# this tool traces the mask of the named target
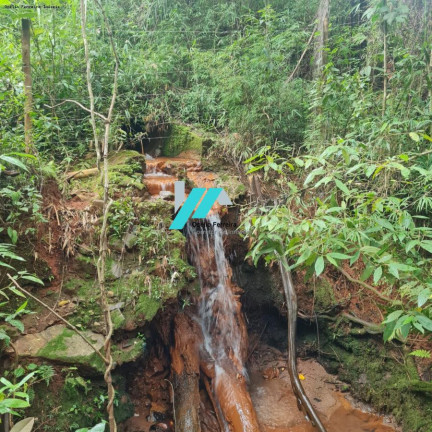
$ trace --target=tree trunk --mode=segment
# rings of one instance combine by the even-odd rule
[[[199,346],[202,341],[201,329],[197,321],[183,313],[179,313],[174,320],[174,335],[175,343],[171,350],[174,397],[174,408],[175,426],[177,432],[201,432],[199,416],[200,401],[199,388],[200,364]]]
[[[24,111],[24,121],[25,143],[25,150],[27,153],[31,153],[33,149],[31,116],[29,115],[32,111],[32,84],[31,67],[30,44],[30,35],[31,19],[22,19],[22,68],[24,75],[24,92],[25,96]]]
[[[382,27],[383,25],[383,69],[384,73],[383,84],[383,88],[382,109],[382,116],[384,116],[386,110],[387,88],[387,80],[388,82],[387,73],[387,26],[386,22],[383,22]]]
[[[317,23],[317,29],[319,33],[317,39],[315,48],[314,75],[315,77],[319,77],[327,61],[327,53],[324,48],[327,46],[328,36],[329,18],[330,0],[321,0],[318,10]]]

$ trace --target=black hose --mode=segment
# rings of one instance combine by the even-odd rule
[[[303,411],[309,421],[321,432],[327,432],[307,396],[298,377],[296,361],[296,340],[297,304],[297,296],[292,282],[291,273],[286,258],[279,256],[279,262],[284,290],[285,294],[288,314],[288,370],[293,391],[296,397],[299,410]]]

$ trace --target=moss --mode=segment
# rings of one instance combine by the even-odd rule
[[[161,306],[160,301],[150,297],[146,294],[142,294],[138,297],[136,305],[135,315],[138,319],[141,318],[147,321],[151,321],[154,317],[158,311]]]
[[[414,432],[430,432],[430,418],[432,418],[432,400],[430,396],[431,385],[420,381],[415,367],[412,363],[412,359],[395,361],[400,354],[400,349],[391,344],[383,345],[379,339],[347,336],[340,330],[336,329],[336,333],[327,328],[324,343],[321,348],[320,352],[325,355],[324,364],[338,374],[341,379],[350,384],[350,389],[353,395],[369,403],[379,411],[392,414],[403,424],[403,430]]]
[[[145,348],[145,342],[142,340],[137,338],[137,339],[128,340],[129,346],[125,347],[121,347],[114,344],[112,347],[112,355],[113,359],[117,365],[121,365],[125,363],[136,361],[139,357],[143,355]]]
[[[125,323],[126,320],[124,316],[120,310],[116,309],[117,310],[112,311],[111,316],[112,321],[114,330],[117,330],[122,328]]]
[[[314,297],[315,295],[315,308],[320,311],[324,311],[329,309],[337,303],[334,294],[333,288],[331,284],[327,280],[323,278],[318,278],[316,282]]]
[[[93,257],[87,256],[80,254],[76,254],[75,257],[75,262],[77,267],[76,270],[80,272],[80,274],[84,273],[87,274],[91,274],[96,275],[96,265],[95,261]]]
[[[83,279],[79,278],[69,278],[64,284],[64,290],[69,294],[77,294],[83,299],[96,296],[98,292],[97,287],[94,280]]]
[[[97,371],[102,373],[104,369],[104,363],[100,357],[93,351],[89,354],[80,356],[78,348],[76,351],[76,355],[71,355],[69,351],[71,346],[72,337],[79,339],[79,343],[85,344],[85,348],[89,347],[76,333],[66,327],[59,335],[51,340],[42,348],[37,353],[37,357],[68,364],[80,365],[85,367],[87,369]],[[91,343],[96,343],[97,341],[91,339],[91,336],[87,335]]]
[[[109,157],[109,165],[115,167],[122,166],[135,166],[136,170],[133,172],[138,172],[145,173],[145,156],[133,150],[124,150],[119,152],[118,152]]]
[[[163,156],[173,157],[178,155],[183,152],[189,150],[193,151],[200,155],[202,154],[203,137],[200,136],[189,127],[182,125],[173,125],[171,128],[170,133],[168,137],[164,142],[163,146],[162,151]]]
[[[109,179],[111,191],[122,195],[131,194],[145,191],[145,186],[142,181],[142,175],[145,171],[145,157],[136,151],[130,150],[126,150],[116,153],[109,157]],[[103,194],[103,189],[100,182],[100,177],[97,175],[73,181],[79,183],[81,189],[88,190],[93,192],[96,191],[101,198]],[[81,169],[79,165],[73,169]]]

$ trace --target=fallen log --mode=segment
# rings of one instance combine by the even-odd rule
[[[86,169],[67,173],[66,176],[67,181],[69,181],[73,179],[79,179],[86,178],[88,177],[97,175],[100,171],[96,168],[89,168],[91,169]]]

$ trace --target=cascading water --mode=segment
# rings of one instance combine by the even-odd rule
[[[220,219],[218,214],[212,214],[202,223],[188,224],[187,234],[190,250],[190,257],[198,271],[201,285],[198,319],[200,323],[203,336],[203,343],[201,357],[207,365],[205,369],[212,370],[212,388],[223,422],[225,431],[246,432],[252,432],[259,431],[258,421],[246,386],[247,374],[244,366],[247,350],[247,332],[238,297],[239,288],[231,283],[231,270],[226,258],[223,245],[224,232],[220,225]]]

